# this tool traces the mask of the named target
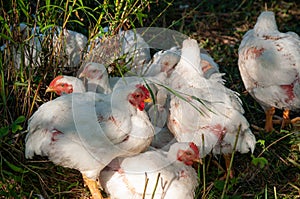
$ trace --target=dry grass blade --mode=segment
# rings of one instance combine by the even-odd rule
[[[227,173],[224,186],[222,193],[221,198],[222,199],[224,198],[227,190],[227,187],[230,175],[230,172],[232,168],[234,156],[235,154],[236,148],[238,141],[238,140],[240,133],[241,129],[241,125],[239,125],[238,131],[236,135],[236,137],[232,151],[230,162],[230,164],[226,171]]]
[[[40,28],[41,34],[45,34],[50,28],[54,31],[53,27],[58,26],[63,27],[83,33],[91,43],[98,36],[105,38],[117,34],[120,29],[125,30],[135,27],[146,26],[168,28],[182,33],[199,41],[202,48],[205,48],[220,66],[220,72],[225,72],[226,86],[238,92],[243,103],[246,117],[251,125],[258,126],[257,130],[253,128],[257,140],[263,140],[265,144],[257,143],[253,156],[267,159],[267,163],[262,167],[251,164],[251,156],[238,154],[234,154],[236,179],[226,181],[226,188],[221,188],[216,185],[220,169],[210,166],[211,157],[203,158],[204,165],[199,171],[199,175],[203,180],[197,191],[197,198],[220,198],[223,193],[223,198],[299,198],[300,192],[299,162],[300,158],[299,145],[299,133],[287,127],[287,134],[274,132],[267,134],[259,128],[263,126],[264,113],[260,106],[245,91],[237,66],[238,48],[241,40],[246,31],[252,28],[260,11],[267,9],[275,12],[279,30],[285,32],[289,31],[300,32],[300,4],[295,1],[268,1],[264,3],[257,1],[204,0],[200,2],[185,2],[177,0],[168,1],[116,1],[104,0],[104,2],[75,0],[62,1],[58,0],[48,1],[17,0],[9,1],[0,0],[0,47],[0,92],[1,96],[0,109],[1,116],[0,127],[0,167],[1,185],[0,194],[2,198],[35,198],[41,196],[48,198],[89,198],[87,191],[83,187],[81,176],[77,171],[59,167],[37,156],[37,161],[27,161],[24,156],[24,147],[26,121],[15,123],[19,116],[25,116],[27,120],[35,110],[43,103],[50,100],[51,96],[44,94],[44,90],[52,78],[59,74],[76,75],[78,68],[65,67],[63,42],[57,43],[58,53],[54,50],[56,44],[52,43],[52,35],[47,35],[43,41],[36,37],[42,44],[42,58],[36,61],[31,43],[35,37],[31,32],[36,32]],[[189,103],[188,98],[205,108],[206,102],[194,96],[189,96],[170,89],[165,85],[161,85],[173,95]],[[115,66],[115,72],[112,76],[123,74],[126,69],[120,64]],[[25,22],[30,29],[22,32],[20,22]],[[200,113],[205,111],[190,103]],[[146,176],[145,183],[145,193],[149,179]],[[109,31],[105,34],[104,27],[109,27]],[[275,129],[279,131],[280,127],[275,125]],[[24,62],[27,56],[28,62]],[[105,56],[108,52],[103,51]],[[19,60],[18,64],[15,59]]]
[[[155,193],[159,182],[161,173],[158,173],[156,180],[156,181],[153,192],[152,193],[151,199],[154,199],[155,197]]]
[[[145,184],[143,193],[142,198],[143,199],[145,198],[147,190],[147,186],[148,186],[149,179],[147,175],[147,173],[145,173]]]

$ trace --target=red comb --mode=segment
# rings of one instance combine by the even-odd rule
[[[197,146],[192,142],[190,142],[189,145],[191,149],[196,153],[194,154],[199,154],[199,150]]]
[[[136,85],[136,87],[140,89],[144,92],[146,98],[149,98],[150,97],[150,93],[148,89],[143,85],[141,84]]]
[[[64,78],[62,77],[64,76],[60,75],[58,76],[52,80],[49,86],[50,87],[54,87],[52,86],[56,85],[56,83],[58,80]]]

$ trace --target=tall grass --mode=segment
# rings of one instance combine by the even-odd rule
[[[87,36],[90,43],[97,36],[105,34],[103,29],[107,25],[110,31],[106,35],[112,35],[117,33],[119,29],[128,29],[139,25],[143,25],[143,20],[146,15],[143,11],[150,9],[150,1],[112,1],[106,0],[102,2],[75,0],[61,1],[57,0],[53,1],[48,0],[43,1],[17,0],[13,0],[7,4],[7,2],[1,1],[1,15],[0,19],[1,27],[1,43],[7,47],[1,53],[0,67],[1,71],[1,97],[2,101],[0,109],[2,114],[1,123],[8,125],[14,121],[19,115],[24,115],[27,119],[32,113],[33,109],[38,106],[38,102],[44,100],[43,90],[48,82],[50,78],[65,70],[72,72],[77,69],[65,69],[65,63],[61,63],[61,59],[64,55],[57,53],[57,49],[63,53],[64,49],[63,42],[57,43],[60,45],[54,47],[52,40],[54,31],[48,31],[57,26],[71,30],[75,30]],[[41,55],[38,61],[35,61],[34,49],[31,44],[33,42],[38,43],[38,39],[42,44],[40,49]],[[28,28],[24,30],[20,27],[20,23],[26,24]],[[47,35],[41,38],[36,35],[40,34]],[[16,58],[20,63],[16,66]],[[30,63],[25,63],[26,57]],[[58,36],[63,38],[63,33]]]
[[[145,25],[149,25],[174,29],[186,34],[200,41],[202,46],[208,51],[219,65],[221,72],[225,72],[226,85],[241,94],[247,118],[251,124],[262,125],[263,112],[257,103],[245,93],[237,67],[237,49],[243,34],[252,27],[259,12],[267,7],[278,14],[277,19],[280,30],[286,31],[290,30],[299,33],[300,27],[297,22],[300,18],[299,6],[296,2],[276,1],[241,1],[219,0],[213,1],[205,0],[198,2],[167,1],[119,0],[86,1],[80,0],[48,0],[44,1],[22,0],[0,1],[0,45],[6,45],[5,49],[0,52],[0,153],[0,196],[4,198],[37,198],[36,192],[47,198],[83,198],[88,196],[77,171],[55,166],[44,159],[36,159],[30,162],[24,159],[24,142],[27,120],[40,105],[52,98],[44,93],[46,87],[54,76],[62,73],[75,75],[77,68],[66,67],[66,63],[62,61],[64,49],[63,42],[59,47],[61,53],[57,53],[52,41],[53,35],[48,32],[57,26],[77,31],[88,37],[88,43],[92,43],[97,36],[108,37],[117,33],[121,29],[128,29]],[[299,198],[300,191],[299,156],[300,141],[298,132],[290,131],[284,136],[278,133],[266,134],[255,130],[258,143],[253,157],[237,154],[234,157],[233,169],[238,173],[235,178],[226,181],[226,189],[224,189],[225,183],[218,180],[221,170],[213,166],[215,161],[214,157],[208,157],[204,160],[205,164],[199,171],[200,184],[196,193],[199,198],[220,198],[223,192],[223,198],[264,198],[273,196],[279,198]],[[33,36],[30,31],[39,29],[41,34],[47,35],[42,41],[42,56],[38,63],[35,62],[33,50],[30,46]],[[25,23],[29,28],[24,31],[19,27],[21,22]],[[19,69],[15,64],[16,59],[20,60]],[[107,33],[104,29],[105,25],[110,27]],[[25,57],[28,57],[29,63],[25,63]],[[62,41],[65,35],[59,35]],[[217,164],[223,164],[220,158]],[[18,59],[16,52],[19,52]]]
[[[67,67],[65,60],[65,53],[64,36],[61,31],[57,36],[56,27],[66,28],[84,34],[88,39],[88,44],[92,44],[96,36],[108,37],[117,33],[121,29],[130,29],[136,26],[142,26],[145,18],[150,9],[151,1],[147,0],[105,0],[101,1],[65,0],[42,1],[20,0],[4,1],[0,0],[0,46],[2,46],[0,53],[0,93],[1,97],[0,108],[0,166],[0,196],[7,198],[34,198],[33,193],[40,193],[47,197],[60,197],[66,194],[71,189],[81,187],[75,177],[67,182],[63,181],[58,185],[49,186],[43,179],[54,182],[54,176],[63,175],[64,168],[57,168],[53,169],[51,164],[44,163],[44,169],[37,164],[26,164],[24,156],[24,143],[27,121],[32,114],[40,105],[49,100],[51,96],[45,94],[45,89],[53,77],[61,73],[75,75],[79,67]],[[66,178],[76,175],[72,170]],[[54,43],[54,33],[60,42]],[[109,32],[104,31],[105,26],[109,27]],[[51,190],[65,190],[58,193]],[[77,197],[82,197],[83,190]],[[39,52],[38,59],[35,53]]]

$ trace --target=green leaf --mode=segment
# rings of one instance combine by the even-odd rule
[[[11,127],[12,129],[12,133],[16,133],[18,131],[23,129],[21,125],[14,123],[13,123]]]
[[[265,146],[265,140],[263,140],[259,139],[257,142],[259,144],[261,145],[259,146]]]
[[[21,115],[23,116],[19,116],[14,122],[15,124],[19,124],[24,122],[25,120],[25,116]]]
[[[45,26],[44,26],[41,28],[40,29],[41,32],[44,32],[51,29],[51,28],[55,27],[55,24],[49,24]]]
[[[225,183],[225,181],[216,180],[214,183],[214,186],[220,191],[222,191],[224,187]]]
[[[22,86],[27,87],[29,85],[27,83],[15,82],[14,85],[17,86]]]
[[[155,96],[151,88],[144,78],[143,79],[144,83],[145,81],[146,86],[150,93],[153,103],[154,104],[156,104]]]
[[[11,163],[4,158],[3,157],[4,162],[14,171],[20,173],[28,172],[26,171],[20,167],[17,166]]]
[[[74,188],[78,187],[79,183],[78,181],[75,182],[69,185],[66,189],[67,190],[72,190],[70,189]]]
[[[50,0],[46,0],[45,3],[46,1],[46,8],[48,12],[50,9],[49,10]]]
[[[137,11],[136,16],[141,26],[143,26],[143,19],[147,17],[147,15],[142,13],[143,12],[138,12]]]
[[[11,42],[15,43],[12,38],[2,33],[0,33],[0,37],[4,39],[5,40],[7,40]]]
[[[252,155],[251,158],[252,156],[252,162],[256,167],[259,163],[259,165],[261,169],[265,167],[268,163],[268,160],[267,159],[263,157],[259,157],[257,158]]]
[[[290,131],[282,129],[281,128],[280,133],[289,133]]]
[[[76,20],[69,20],[69,23],[76,23],[82,26],[84,26],[84,23],[80,22],[82,21]]]
[[[1,127],[0,130],[0,137],[2,137],[6,136],[9,132],[9,127],[7,126],[5,127]]]
[[[11,127],[11,131],[14,133],[16,133],[18,131],[23,129],[24,128],[20,125],[19,124],[23,123],[25,121],[25,117],[26,116],[22,115],[20,116],[12,123]]]

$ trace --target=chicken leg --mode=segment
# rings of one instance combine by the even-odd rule
[[[267,132],[271,132],[273,129],[273,116],[275,113],[275,107],[272,107],[266,110],[265,111],[266,118],[265,127],[265,131]]]
[[[225,180],[227,176],[228,172],[229,168],[230,170],[229,172],[229,176],[231,180],[234,176],[233,170],[230,169],[230,165],[231,158],[231,154],[223,154],[224,160],[225,158],[225,162],[226,170],[224,176],[219,179],[221,180]]]
[[[281,125],[281,128],[283,128],[290,123],[291,123],[291,121],[289,117],[289,110],[287,109],[286,108],[283,112],[283,117]]]
[[[100,192],[96,181],[92,179],[89,179],[86,175],[82,174],[85,185],[87,185],[90,191],[93,198],[94,199],[104,199],[101,194]]]
[[[300,117],[295,117],[297,118],[290,119],[289,115],[290,111],[289,109],[284,109],[283,114],[283,118],[278,120],[273,120],[273,124],[281,124],[281,129],[282,129],[289,124],[294,124],[300,121]]]
[[[290,119],[289,114],[290,110],[289,109],[285,109],[283,112],[283,119],[281,124],[281,128],[284,128],[286,125],[291,124],[298,123],[296,122],[300,121],[300,117],[295,117],[297,118]]]

